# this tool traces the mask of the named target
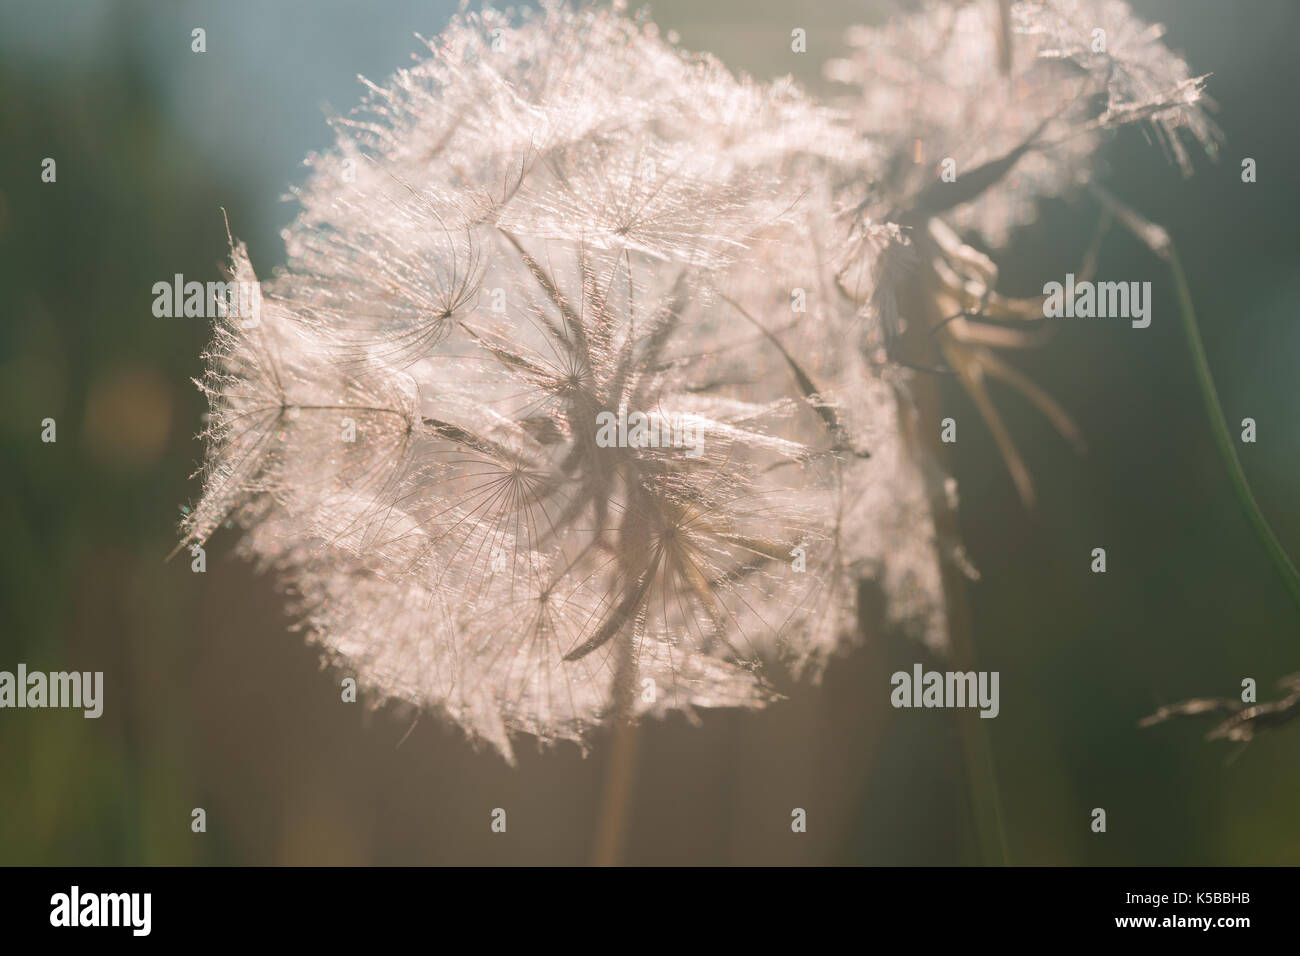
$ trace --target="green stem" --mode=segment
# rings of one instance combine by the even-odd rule
[[[1279,541],[1255,500],[1239,458],[1218,397],[1199,331],[1189,287],[1171,238],[1164,229],[1146,219],[1107,191],[1094,185],[1091,190],[1108,210],[1144,244],[1169,265],[1176,289],[1181,319],[1206,413],[1215,441],[1228,472],[1233,489],[1244,511],[1294,602],[1300,608],[1300,575]]]
[[[1228,471],[1234,492],[1293,600],[1300,608],[1300,575],[1279,541],[1257,503],[1251,490],[1232,439],[1226,419],[1219,401],[1196,320],[1187,282],[1173,245],[1169,242],[1163,256],[1169,264],[1175,283],[1183,326],[1206,413],[1217,445]]]
[[[983,719],[974,710],[957,713],[957,722],[970,797],[979,863],[985,865],[1006,866],[1010,862],[990,735]],[[915,428],[921,422],[937,423],[940,397],[936,382],[927,379],[917,390],[914,397],[919,413],[914,417],[902,414],[905,439],[910,447],[926,449],[926,453],[945,465],[940,469],[922,468],[937,539],[944,541],[958,541],[960,532],[956,509],[952,507],[939,475],[952,473],[946,465],[946,449],[940,442],[938,427],[924,428],[924,437]],[[970,615],[965,593],[966,575],[945,549],[941,549],[939,565],[953,667],[960,671],[975,670],[976,658]],[[940,311],[932,308],[930,319],[937,319]]]

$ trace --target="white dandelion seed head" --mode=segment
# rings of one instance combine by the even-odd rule
[[[554,3],[533,14],[461,14],[428,46],[428,55],[369,92],[295,194],[302,212],[285,233],[288,266],[266,285],[259,324],[219,319],[202,386],[212,409],[203,495],[183,527],[187,540],[203,540],[230,517],[243,529],[242,550],[283,578],[309,634],[377,696],[435,708],[509,757],[512,733],[578,741],[598,723],[681,708],[761,705],[774,697],[762,669],[775,663],[815,676],[838,647],[858,637],[857,582],[873,575],[890,598],[889,619],[940,645],[944,626],[934,535],[921,479],[906,450],[896,390],[865,357],[881,252],[904,241],[887,223],[859,231],[852,278],[844,274],[850,228],[836,207],[837,183],[873,168],[873,146],[840,115],[812,104],[788,81],[766,86],[733,76],[711,57],[685,54],[618,10],[574,10]],[[255,282],[244,248],[232,251],[235,277]]]

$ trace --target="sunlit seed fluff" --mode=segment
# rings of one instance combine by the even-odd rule
[[[376,695],[433,707],[510,756],[512,733],[575,741],[600,722],[678,708],[761,705],[773,696],[761,669],[778,663],[816,675],[835,649],[858,634],[857,581],[873,575],[890,598],[889,617],[936,644],[943,641],[942,599],[924,487],[906,453],[892,388],[862,357],[870,284],[847,291],[841,263],[850,225],[835,212],[834,181],[870,170],[866,140],[785,82],[770,87],[734,77],[710,57],[685,55],[621,12],[546,7],[536,15],[464,14],[428,45],[430,55],[370,92],[297,195],[303,211],[285,233],[288,267],[266,287],[260,324],[219,323],[203,385],[213,410],[203,496],[184,527],[188,540],[203,540],[229,516],[244,528],[244,550],[283,576],[314,639]],[[602,423],[635,415],[678,440],[599,442]],[[234,272],[253,277],[242,245],[233,251]],[[901,240],[884,226],[873,226],[876,248]]]
[[[1192,170],[1188,143],[1212,148],[1220,134],[1203,110],[1204,76],[1194,75],[1183,58],[1163,44],[1163,28],[1138,19],[1124,0],[1023,0],[1010,4],[1008,23],[1001,25],[998,3],[956,4],[930,0],[914,11],[876,27],[856,27],[848,33],[852,54],[826,64],[826,76],[843,85],[845,107],[877,146],[881,174],[865,192],[864,204],[876,215],[901,212],[901,207],[934,183],[945,159],[960,183],[1001,160],[1015,159],[998,179],[951,210],[952,226],[978,232],[993,245],[1003,245],[1013,230],[1034,218],[1037,199],[1070,194],[1091,178],[1097,151],[1108,131],[1140,122],[1185,175]],[[955,183],[945,183],[947,197],[964,196]]]

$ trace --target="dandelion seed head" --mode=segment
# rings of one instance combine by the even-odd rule
[[[883,251],[905,243],[895,226],[850,224],[837,197],[843,183],[873,174],[877,152],[843,114],[815,105],[787,80],[769,86],[733,76],[713,58],[680,52],[644,20],[552,3],[533,13],[464,13],[386,84],[367,83],[363,106],[335,122],[336,147],[314,157],[296,199],[302,210],[285,234],[288,265],[264,286],[260,322],[218,319],[202,383],[211,411],[202,497],[182,525],[187,541],[203,541],[228,518],[242,529],[241,551],[282,579],[307,633],[377,698],[433,708],[509,757],[514,735],[579,742],[605,721],[705,707],[762,705],[774,697],[764,669],[777,665],[814,678],[837,651],[861,636],[855,605],[859,579],[874,575],[891,598],[890,619],[937,643],[943,630],[936,546],[917,466],[906,450],[894,385],[866,358]],[[243,246],[232,248],[232,273],[257,281]],[[856,228],[861,238],[849,281],[844,246]]]

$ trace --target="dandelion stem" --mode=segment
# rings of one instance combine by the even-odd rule
[[[981,864],[1005,867],[1010,861],[990,735],[980,715],[972,711],[958,714],[957,718]],[[953,667],[960,671],[975,670],[977,657],[973,641],[963,575],[946,556],[941,561],[949,629]],[[936,514],[936,524],[950,524],[955,533],[957,515],[944,507],[945,515]]]
[[[1234,492],[1292,599],[1300,608],[1300,574],[1282,546],[1256,501],[1235,448],[1213,379],[1198,326],[1187,280],[1171,238],[1162,228],[1148,221],[1107,192],[1095,186],[1093,192],[1138,239],[1169,265],[1175,287],[1183,330],[1187,341],[1197,382],[1211,430],[1229,476]]]
[[[984,721],[974,711],[957,714],[957,723],[970,799],[979,862],[984,865],[1004,866],[1010,861],[990,735]],[[945,550],[940,553],[939,565],[950,646],[952,666],[959,671],[975,670],[977,658],[965,589],[966,575],[954,560],[951,551]],[[938,462],[945,462],[946,450],[938,440],[939,429],[932,426],[939,421],[940,393],[934,380],[923,380],[913,389],[910,401],[916,402],[915,415],[907,413],[908,404],[900,402],[900,416],[907,442],[915,455],[927,456]],[[960,533],[957,511],[946,495],[940,475],[948,469],[923,469],[936,537],[940,540],[957,541]]]
[[[1233,442],[1217,393],[1198,328],[1186,278],[1174,248],[1169,244],[1166,257],[1173,275],[1184,330],[1209,423],[1237,498],[1293,600],[1300,608],[1300,574],[1282,546],[1262,512],[1252,492]]]
[[[635,693],[637,666],[634,647],[635,633],[633,628],[624,628],[618,639],[613,692],[614,728],[611,739],[607,770],[599,813],[592,861],[595,866],[616,866],[622,862],[635,770],[638,728],[635,713]]]

